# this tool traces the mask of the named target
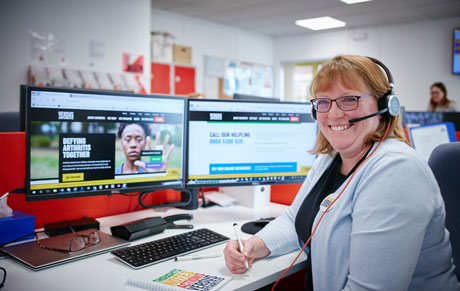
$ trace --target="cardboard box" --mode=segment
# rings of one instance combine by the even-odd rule
[[[179,45],[174,45],[174,63],[181,64],[190,65],[191,63],[191,47]]]

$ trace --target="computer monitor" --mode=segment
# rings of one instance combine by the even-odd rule
[[[186,99],[179,97],[100,91],[28,86],[25,91],[26,98],[26,199],[30,201],[133,192],[153,191],[161,189],[180,189],[185,187],[184,162],[185,158],[186,116]]]
[[[405,111],[403,115],[403,125],[407,127],[407,126],[411,126],[416,125],[416,126],[423,125],[437,124],[443,122],[452,122],[456,130],[460,130],[460,112],[437,112],[415,111]]]
[[[445,122],[452,122],[456,131],[460,131],[460,112],[443,112],[442,115],[442,121]]]
[[[460,75],[460,27],[454,28],[453,33],[452,58],[452,74],[456,75]]]
[[[266,97],[251,95],[236,93],[234,93],[233,98],[233,99],[238,100],[245,100],[264,101],[280,101],[279,98],[271,97]]]
[[[436,124],[442,122],[443,122],[443,113],[441,112],[416,111],[415,111],[405,111],[403,114],[403,126],[408,127],[406,126],[410,126],[417,125],[415,126],[423,125]]]
[[[249,186],[253,185],[299,183],[303,182],[316,157],[308,152],[312,149],[316,140],[317,128],[315,121],[311,117],[311,105],[306,103],[257,101],[215,100],[202,100],[189,100],[189,137],[187,179],[187,188],[194,188],[229,186]]]

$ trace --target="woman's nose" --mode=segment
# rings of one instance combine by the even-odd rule
[[[337,102],[332,102],[331,107],[328,113],[329,115],[329,117],[339,117],[343,116],[344,112],[338,107]]]

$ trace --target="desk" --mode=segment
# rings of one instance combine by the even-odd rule
[[[244,274],[233,274],[229,272],[222,257],[191,261],[174,262],[173,260],[135,270],[119,261],[110,253],[103,254],[39,271],[33,271],[9,259],[0,258],[0,266],[6,268],[8,272],[4,290],[86,290],[125,290],[124,284],[127,278],[142,278],[144,274],[160,275],[174,268],[231,276],[233,279],[220,290],[254,290],[276,281],[297,255],[297,251],[278,257],[259,260],[254,263],[252,268]],[[183,213],[192,213],[194,217],[192,222],[196,229],[205,227],[235,239],[234,231],[232,225],[236,221],[240,226],[246,222],[264,217],[279,216],[288,206],[272,203],[268,208],[254,209],[238,205],[223,208],[216,206],[191,211],[173,208],[164,209],[160,208],[143,210],[109,217],[99,218],[102,231],[110,234],[110,226],[116,225],[151,216],[166,216]],[[167,229],[163,233],[133,241],[131,245],[142,243],[177,234],[188,230],[175,230]],[[306,255],[302,254],[286,276],[306,268]],[[196,253],[222,253],[225,243]],[[247,239],[252,236],[242,232],[242,239]],[[178,220],[178,224],[183,222]]]

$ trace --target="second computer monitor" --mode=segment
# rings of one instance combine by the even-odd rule
[[[301,103],[219,100],[189,100],[189,136],[187,187],[210,187],[265,184],[302,183],[315,160],[315,156],[307,152],[312,149],[316,140],[317,130],[316,124],[311,117],[311,104]]]

